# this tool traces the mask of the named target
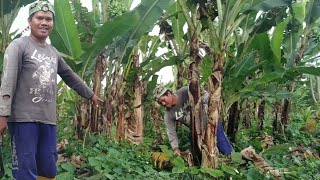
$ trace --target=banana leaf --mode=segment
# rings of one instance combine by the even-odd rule
[[[7,14],[14,10],[15,9],[17,9],[33,2],[35,2],[35,0],[0,0],[0,14]]]

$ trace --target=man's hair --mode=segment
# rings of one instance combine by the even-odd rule
[[[29,7],[29,16],[28,20],[30,21],[35,13],[39,11],[43,11],[45,12],[49,11],[52,12],[54,18],[55,14],[54,8],[53,6],[50,2],[46,1],[38,1],[34,3]]]

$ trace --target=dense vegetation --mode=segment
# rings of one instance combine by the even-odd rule
[[[93,0],[93,10],[89,11],[77,0],[55,0],[55,28],[50,38],[51,42],[62,54],[66,61],[103,100],[99,108],[92,107],[90,102],[80,98],[62,82],[59,83],[58,96],[58,127],[59,175],[56,179],[232,179],[320,179],[320,133],[319,129],[320,69],[317,67],[320,49],[319,32],[320,0],[295,1],[291,0],[229,0],[225,1],[189,0],[144,0],[134,9],[130,11],[132,0]],[[222,119],[227,133],[233,143],[235,152],[229,156],[222,156],[215,153],[216,140],[208,142],[189,138],[196,132],[185,127],[179,128],[180,145],[182,150],[190,149],[193,143],[202,146],[192,146],[203,152],[203,159],[200,165],[191,167],[180,157],[173,157],[168,142],[164,125],[161,121],[164,110],[153,103],[152,92],[158,80],[157,72],[165,66],[172,66],[174,70],[174,81],[164,85],[175,90],[184,85],[189,85],[193,119],[196,119],[201,88],[207,90],[213,98],[208,112],[215,112],[210,116],[208,125],[216,125],[218,119]],[[11,1],[0,7],[1,50],[0,55],[1,67],[4,49],[12,39],[21,36],[20,32],[8,32],[21,6],[29,4],[33,0],[21,0],[14,7]],[[8,136],[5,136],[4,153],[6,168],[6,179],[10,179],[10,156]],[[256,151],[249,156],[244,156],[243,151],[250,146]],[[160,29],[158,36],[149,34],[155,27]],[[214,139],[215,134],[209,130],[206,135]]]
[[[153,125],[148,119],[146,122],[145,135],[145,142],[139,145],[132,145],[127,142],[118,142],[109,139],[102,135],[88,133],[83,141],[79,141],[76,137],[76,132],[74,128],[73,108],[69,108],[68,101],[60,102],[59,114],[61,115],[59,119],[59,175],[56,179],[169,179],[211,179],[216,176],[219,179],[228,179],[231,177],[234,179],[272,179],[271,175],[260,173],[255,167],[253,163],[242,160],[239,152],[246,147],[251,146],[255,148],[257,153],[261,153],[266,162],[276,169],[279,169],[282,174],[282,179],[320,179],[319,172],[320,163],[319,154],[320,154],[319,123],[316,126],[308,124],[308,122],[319,121],[319,107],[313,104],[308,87],[301,86],[297,91],[293,93],[294,104],[292,112],[290,115],[292,122],[287,128],[283,136],[274,136],[274,145],[267,149],[261,140],[261,135],[266,134],[272,134],[272,118],[266,117],[264,131],[257,131],[256,120],[252,119],[254,123],[251,129],[239,128],[237,140],[234,144],[235,152],[230,156],[226,157],[220,156],[223,161],[216,170],[196,167],[190,167],[184,162],[176,158],[172,158],[173,168],[157,169],[151,157],[151,153],[155,151],[159,151],[159,148],[152,147],[152,142],[156,139]],[[6,138],[4,145],[4,152],[6,168],[6,178],[10,180],[10,158],[9,143]],[[181,144],[185,144],[184,148],[188,148],[189,143],[188,132],[187,128],[182,128],[179,132],[183,138]],[[169,147],[169,143],[165,141],[163,148],[165,153]],[[166,138],[164,127],[162,127],[163,138]]]

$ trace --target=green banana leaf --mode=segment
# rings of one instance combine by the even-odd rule
[[[265,61],[259,62],[261,63],[256,63],[256,56],[255,52],[252,52],[245,57],[241,60],[237,60],[240,62],[238,63],[234,63],[234,64],[231,68],[226,70],[225,78],[223,84],[225,91],[225,93],[229,94],[233,94],[236,90],[237,91],[243,87],[243,83],[245,82],[247,77],[251,75],[254,76],[254,72],[256,72],[260,67],[261,69],[262,65],[266,63]]]
[[[307,19],[305,20],[308,26],[309,25],[315,23],[320,17],[320,1],[318,0],[310,0],[308,4],[307,12],[308,11]]]
[[[35,0],[0,0],[0,14],[7,14],[14,10],[14,9],[18,9],[33,2],[35,2]]]
[[[255,1],[251,1],[251,7],[247,9],[249,10],[262,11],[266,12],[276,7],[287,6],[291,5],[292,1],[293,0],[253,0]]]
[[[135,26],[139,20],[139,14],[133,11],[133,12],[126,13],[122,15],[117,17],[111,21],[107,22],[100,27],[96,32],[94,35],[93,42],[90,46],[84,49],[84,53],[82,54],[81,59],[83,60],[82,73],[81,77],[84,77],[84,75],[86,71],[90,65],[102,50],[108,45],[117,37],[121,36],[128,32],[131,28]]]
[[[55,0],[54,4],[55,12],[56,12],[55,19],[55,27],[54,31],[51,35],[50,38],[52,43],[59,51],[72,57],[75,59],[79,59],[82,52],[81,45],[79,37],[79,35],[71,9],[70,5],[68,0]]]
[[[259,86],[267,84],[271,82],[278,81],[280,81],[284,75],[284,70],[279,70],[277,71],[276,71],[268,73],[262,75],[262,77],[256,79],[251,82],[249,82],[247,86],[246,86],[241,90],[239,91],[242,93],[253,91]]]
[[[163,67],[176,65],[177,63],[178,62],[183,60],[185,58],[177,56],[173,56],[167,60],[162,58],[163,57],[158,57],[154,59],[144,67],[144,70],[143,74],[144,74],[143,80],[147,81],[148,79],[149,81],[150,76],[154,75],[156,72],[160,71]]]
[[[265,32],[263,33],[257,34],[248,47],[246,51],[246,53],[248,53],[252,51],[258,51],[260,61],[266,61],[266,62],[263,67],[263,70],[266,72],[272,72],[274,68],[275,64],[275,57],[272,50],[271,51],[270,41],[267,33]]]
[[[171,5],[167,12],[168,13],[170,17],[171,15],[170,19],[172,23],[172,28],[174,35],[174,40],[175,40],[177,44],[177,48],[178,54],[183,55],[184,47],[184,43],[185,45],[183,38],[184,34],[183,27],[186,21],[185,17],[184,16],[181,12],[182,11],[177,1]]]
[[[254,91],[258,86],[259,86],[267,84],[271,82],[275,82],[279,81],[281,82],[285,82],[289,80],[293,80],[295,77],[300,76],[303,74],[307,74],[311,75],[320,76],[320,67],[315,67],[295,66],[297,67],[292,67],[288,69],[284,70],[285,69],[279,69],[276,71],[264,74],[262,77],[255,80],[250,83],[239,92],[245,93],[244,92]]]
[[[283,33],[288,24],[290,20],[290,18],[286,18],[285,20],[280,23],[275,27],[271,41],[271,48],[275,56],[275,60],[276,66],[280,66],[281,56],[282,56],[281,51],[281,47],[283,42],[284,34],[285,33]]]
[[[84,64],[82,73],[84,73],[88,67],[92,67],[92,61],[107,45],[115,43],[121,49],[117,49],[118,52],[121,52],[117,58],[122,64],[131,64],[127,62],[130,60],[129,56],[133,47],[139,42],[142,36],[149,32],[154,25],[163,13],[170,5],[170,0],[159,0],[153,1],[143,0],[140,5],[131,12],[122,15],[114,19],[113,21],[105,23],[102,27],[98,29],[94,35],[93,42],[92,46],[85,50],[86,51],[82,57]],[[125,71],[128,72],[128,70]]]
[[[128,60],[130,60],[129,56],[131,53],[133,47],[140,41],[141,37],[151,31],[151,30],[164,12],[170,5],[173,2],[170,0],[158,0],[152,1],[146,0],[142,0],[140,5],[135,9],[135,12],[138,13],[140,18],[138,23],[128,32],[128,36],[125,36],[119,40],[124,43],[123,44],[122,54],[120,57],[120,61],[124,61],[121,63],[125,64],[129,63]]]

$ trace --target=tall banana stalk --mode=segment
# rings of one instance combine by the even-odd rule
[[[138,74],[135,74],[132,86],[132,90],[134,95],[133,98],[133,111],[131,117],[127,119],[127,129],[125,130],[126,135],[126,139],[128,139],[131,143],[136,144],[141,144],[143,141],[143,128],[144,120],[143,122],[144,112],[144,106],[142,102],[142,98],[144,94],[143,91],[143,83],[140,78]],[[139,57],[138,50],[136,47],[135,49],[132,56],[133,60],[132,64],[133,68],[138,69],[139,67]]]
[[[205,142],[208,146],[207,164],[211,167],[217,167],[217,141],[216,137],[217,133],[217,122],[221,119],[222,111],[222,85],[224,68],[225,64],[228,60],[229,55],[230,41],[233,35],[233,32],[238,28],[240,23],[246,18],[246,14],[239,14],[243,7],[245,2],[243,1],[234,1],[230,0],[225,2],[218,0],[216,2],[216,7],[218,14],[218,24],[215,28],[210,18],[208,18],[209,29],[209,33],[211,37],[210,42],[210,47],[214,50],[213,60],[212,75],[209,79],[208,86],[209,93],[211,94],[210,103],[208,110],[208,125],[206,133],[206,137]],[[210,3],[209,7],[213,5]]]
[[[190,50],[190,60],[188,77],[189,79],[189,102],[191,107],[190,116],[190,121],[191,127],[190,125],[191,135],[191,150],[194,158],[195,164],[201,164],[202,160],[202,156],[207,152],[203,152],[202,145],[201,118],[202,120],[201,113],[202,106],[201,99],[200,82],[199,65],[201,61],[201,57],[199,55],[199,31],[197,28],[197,20],[196,22],[197,13],[191,13],[189,16],[189,12],[185,3],[183,0],[178,0],[180,7],[188,25],[188,34]],[[196,12],[196,8],[194,8],[192,12]]]

